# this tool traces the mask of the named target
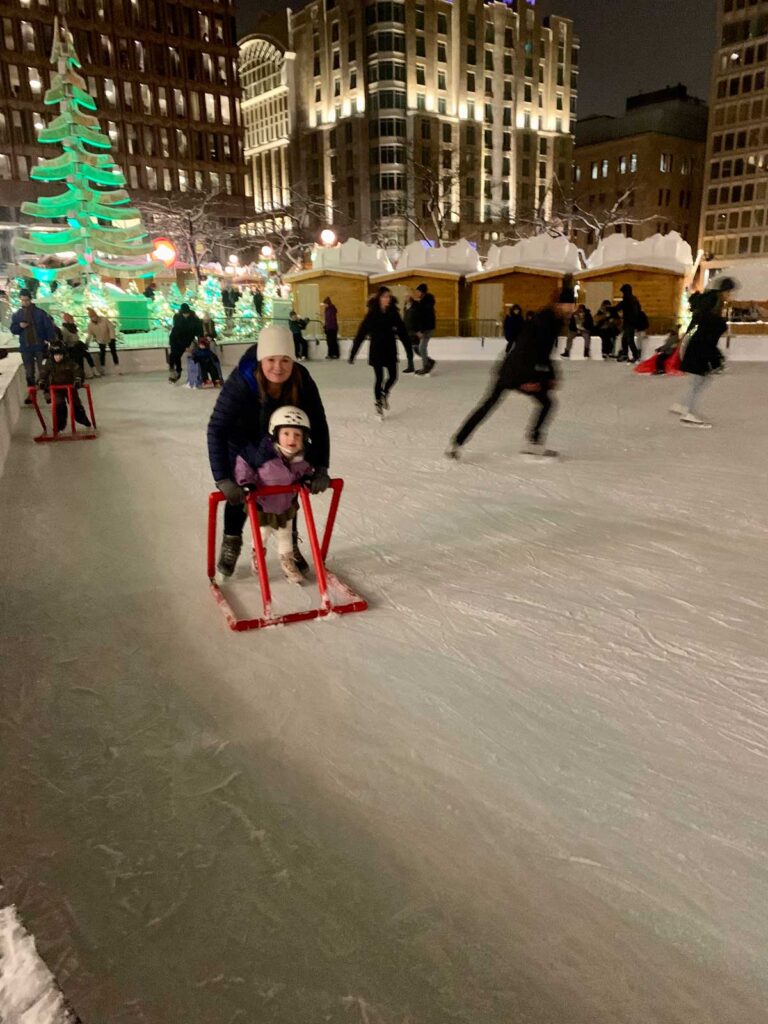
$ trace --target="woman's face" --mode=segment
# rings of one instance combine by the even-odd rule
[[[286,356],[274,356],[261,360],[261,367],[264,375],[268,382],[275,384],[283,384],[290,378],[293,367],[293,360]]]
[[[385,310],[389,307],[391,301],[391,293],[385,292],[379,296],[380,309]]]

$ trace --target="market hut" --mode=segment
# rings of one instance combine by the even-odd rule
[[[662,334],[679,322],[683,306],[684,290],[690,281],[693,265],[691,248],[676,231],[666,235],[656,234],[640,242],[616,234],[603,240],[587,262],[587,269],[577,275],[580,291],[579,298],[594,312],[605,298],[617,302],[621,299],[620,287],[626,283],[632,285],[633,291],[648,317],[650,334]]]
[[[513,245],[491,246],[484,269],[467,277],[467,298],[465,316],[467,333],[480,336],[497,333],[508,308],[514,304],[520,305],[524,311],[540,309],[550,301],[553,291],[559,287],[565,273],[577,273],[580,265],[577,248],[565,238],[542,235],[523,240]]]
[[[355,239],[349,240],[333,247],[315,246],[312,255],[312,268],[287,274],[283,280],[291,286],[293,294],[293,307],[300,316],[316,322],[312,325],[318,330],[322,323],[322,300],[329,295],[338,310],[339,330],[342,337],[354,334],[363,316],[370,291],[369,278],[373,275],[379,275],[392,270],[392,265],[383,250]]]
[[[437,247],[427,242],[414,242],[405,247],[398,261],[396,270],[370,277],[371,288],[386,284],[397,297],[401,307],[409,293],[423,283],[427,285],[436,302],[436,324],[435,337],[454,337],[460,334],[460,321],[465,276],[480,269],[480,262],[475,248],[467,240],[461,240],[452,245]]]

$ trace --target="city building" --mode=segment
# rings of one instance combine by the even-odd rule
[[[69,0],[65,13],[87,81],[105,131],[113,141],[116,162],[122,168],[132,195],[139,200],[196,192],[220,192],[224,198],[221,208],[240,221],[244,210],[245,183],[238,109],[237,45],[232,1],[208,0]],[[0,264],[10,259],[10,239],[21,203],[40,194],[41,186],[28,178],[39,157],[51,156],[50,147],[37,143],[37,132],[50,117],[43,104],[51,69],[49,61],[56,5],[50,0],[0,0],[0,223],[6,230],[0,232]]]
[[[282,209],[288,196],[302,205],[301,220],[312,228],[331,223],[343,233],[401,246],[417,238],[455,238],[462,234],[488,240],[506,235],[516,220],[551,202],[551,181],[556,174],[565,180],[571,171],[578,77],[578,43],[570,20],[552,16],[543,20],[532,3],[473,0],[368,0],[314,0],[299,11],[289,13],[240,43],[247,156],[257,220]],[[256,111],[268,111],[267,123],[260,127]]]
[[[704,196],[701,223],[702,248],[707,261],[761,256],[768,253],[768,217],[766,211],[768,180],[768,94],[765,89],[768,70],[768,1],[718,0],[718,47],[714,59],[710,100],[711,112],[706,152]]]
[[[621,232],[640,241],[657,232],[678,231],[695,251],[697,247],[703,182],[703,162],[707,132],[707,106],[702,100],[689,96],[684,85],[630,97],[626,102],[624,116],[593,116],[577,122],[575,132],[573,204],[588,217],[574,216],[573,239],[589,252],[599,241],[600,233]]]

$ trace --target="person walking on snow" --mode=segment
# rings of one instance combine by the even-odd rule
[[[207,435],[210,466],[217,487],[227,499],[224,512],[224,533],[217,568],[224,577],[232,577],[241,550],[243,529],[247,516],[244,490],[235,480],[236,459],[250,446],[258,447],[269,432],[270,418],[276,410],[287,405],[297,407],[305,412],[312,426],[312,433],[305,450],[305,457],[314,470],[310,486],[311,494],[321,493],[330,486],[329,470],[330,444],[327,420],[317,387],[308,370],[297,362],[291,333],[285,327],[270,325],[260,332],[258,345],[249,348],[224,384],[210,418]],[[294,560],[301,573],[309,567],[298,547],[297,525],[293,519],[293,546]],[[249,462],[252,469],[259,469],[253,456]]]
[[[338,312],[337,308],[333,303],[330,297],[326,297],[323,301],[323,323],[327,346],[327,354],[326,359],[333,360],[340,358],[338,339],[339,328],[338,327]]]
[[[726,277],[691,303],[694,316],[689,330],[690,334],[681,361],[681,370],[691,376],[687,394],[682,404],[673,405],[670,411],[679,416],[681,424],[702,428],[710,428],[711,424],[698,416],[698,404],[701,393],[708,382],[710,375],[722,367],[724,359],[717,342],[727,329],[727,322],[723,315],[723,307],[736,285],[733,279]]]
[[[407,349],[407,331],[399,312],[395,298],[387,286],[381,286],[376,295],[369,300],[367,313],[360,325],[354,340],[348,362],[351,366],[366,336],[370,338],[368,362],[375,374],[374,393],[376,413],[382,417],[384,411],[389,409],[388,397],[397,380],[397,336]],[[384,370],[388,373],[386,383],[384,381]]]
[[[57,336],[55,324],[49,315],[43,310],[35,305],[29,290],[23,289],[20,293],[20,307],[12,316],[9,331],[19,339],[19,349],[24,367],[28,387],[34,387],[42,365],[48,343],[54,341]],[[31,399],[27,398],[24,404],[31,404]]]
[[[480,424],[490,413],[508,390],[515,390],[530,396],[538,405],[528,431],[528,446],[523,449],[523,453],[554,457],[559,453],[546,448],[544,444],[544,428],[555,406],[550,392],[556,387],[557,379],[551,356],[557,344],[563,322],[574,313],[575,295],[572,282],[566,278],[561,289],[553,295],[551,303],[527,322],[511,352],[505,356],[496,369],[485,399],[467,418],[453,438],[446,455],[457,459],[461,448]]]
[[[91,341],[97,342],[99,349],[100,374],[105,376],[106,354],[107,346],[110,351],[114,365],[117,369],[118,374],[121,374],[116,347],[116,332],[114,324],[106,317],[101,315],[91,306],[87,310],[89,318],[85,341],[86,345]]]
[[[430,375],[436,364],[435,360],[431,359],[428,352],[429,342],[436,327],[436,306],[434,296],[430,293],[426,284],[422,283],[416,288],[416,293],[420,296],[415,306],[417,334],[419,341],[418,353],[422,360],[422,369],[415,373],[420,376]]]
[[[288,486],[308,481],[314,471],[305,457],[311,426],[307,414],[295,406],[283,406],[275,411],[270,418],[268,429],[269,433],[258,446],[247,445],[235,462],[235,481],[242,487]],[[288,581],[300,584],[304,580],[294,558],[292,531],[289,525],[295,518],[298,507],[298,496],[294,493],[263,496],[258,499],[258,517],[262,542],[266,550],[270,535],[274,532],[282,570]]]

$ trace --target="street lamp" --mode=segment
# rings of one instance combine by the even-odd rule
[[[262,257],[266,260],[270,260],[274,255],[274,251],[271,245],[266,244],[261,247],[260,253]]]
[[[337,241],[336,233],[330,228],[324,228],[320,234],[320,240],[323,245],[327,247],[333,247]]]

